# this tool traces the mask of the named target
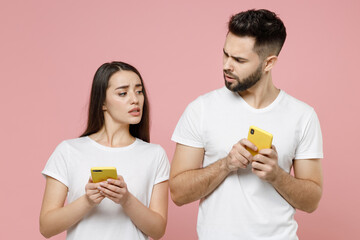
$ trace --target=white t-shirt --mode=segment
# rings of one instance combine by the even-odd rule
[[[227,156],[233,145],[243,138],[247,138],[249,127],[253,125],[273,134],[273,144],[277,149],[279,166],[289,173],[294,159],[317,159],[323,157],[322,146],[322,138],[320,126],[317,116],[313,108],[281,91],[274,102],[265,108],[256,109],[247,104],[240,95],[224,87],[199,97],[188,106],[180,119],[171,139],[178,143],[198,148],[205,148],[203,168]],[[219,239],[249,239],[287,240],[298,239],[296,234],[297,224],[294,218],[295,209],[277,192],[271,184],[261,180],[251,172],[250,164],[246,169],[240,169],[236,172],[231,173],[211,194],[201,200],[199,208],[197,230],[199,238],[204,240]]]
[[[85,186],[89,181],[91,167],[102,167],[111,166],[116,167],[118,175],[123,176],[129,191],[148,208],[150,203],[153,187],[156,184],[168,180],[169,176],[169,163],[165,152],[160,145],[151,144],[138,139],[129,146],[118,148],[107,147],[99,144],[95,141],[88,137],[82,137],[80,138],[64,141],[58,145],[54,152],[49,159],[42,174],[56,179],[68,187],[68,195],[67,200],[69,204],[85,194]],[[121,205],[115,203],[106,197],[101,203],[90,212],[77,224],[67,231],[67,240],[88,240],[97,239],[107,240],[122,239],[149,239],[132,222],[130,218],[124,213]]]

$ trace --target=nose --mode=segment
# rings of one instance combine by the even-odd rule
[[[223,62],[223,70],[226,71],[232,72],[233,71],[233,67],[231,62],[231,58],[229,57],[224,57]]]
[[[133,92],[130,99],[131,100],[131,104],[138,104],[139,103],[139,99],[137,94],[135,93],[137,92]]]

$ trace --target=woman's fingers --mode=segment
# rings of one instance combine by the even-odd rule
[[[98,189],[102,195],[108,198],[117,203],[121,204],[125,202],[127,198],[128,194],[127,186],[123,178],[119,174],[118,179],[108,179],[107,181],[99,183]]]

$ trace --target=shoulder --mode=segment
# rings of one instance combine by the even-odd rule
[[[219,98],[223,99],[227,97],[231,97],[234,95],[236,95],[225,87],[223,87],[209,92],[198,97],[195,101],[210,101],[219,100]]]
[[[90,144],[91,140],[90,142],[89,137],[85,136],[86,137],[82,137],[70,139],[63,141],[63,142],[69,146],[77,146],[86,145]]]
[[[155,153],[161,153],[159,154],[165,153],[165,151],[160,144],[149,143],[137,138],[136,140],[137,142],[137,146],[141,151],[145,151]]]
[[[63,141],[56,147],[56,151],[67,151],[70,149],[77,148],[81,147],[86,146],[89,144],[89,141],[87,137],[79,137],[81,138],[68,139]]]
[[[155,165],[153,166],[160,166],[158,165],[168,164],[168,158],[166,152],[161,145],[152,143],[150,143],[137,139],[137,145],[136,152],[143,156],[146,156],[147,161],[152,161]]]
[[[306,103],[290,95],[283,91],[284,96],[283,98],[284,100],[282,104],[283,105],[286,107],[291,111],[295,113],[295,112],[302,115],[312,115],[314,112],[314,108]]]
[[[234,97],[235,96],[234,93],[233,93],[225,87],[223,87],[218,89],[217,89],[201,95],[191,102],[188,106],[188,108],[200,108],[204,106],[211,106],[214,104],[220,103],[218,102],[220,101],[226,101],[226,99],[230,99]]]

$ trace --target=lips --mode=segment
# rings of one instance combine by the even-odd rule
[[[225,74],[225,77],[227,78],[236,79],[233,77],[229,76]]]
[[[237,79],[226,74],[224,74],[224,76],[226,80],[226,81],[231,82],[237,81],[235,80]]]
[[[140,114],[140,108],[137,107],[132,109],[127,113],[129,113],[134,116],[139,116]]]

